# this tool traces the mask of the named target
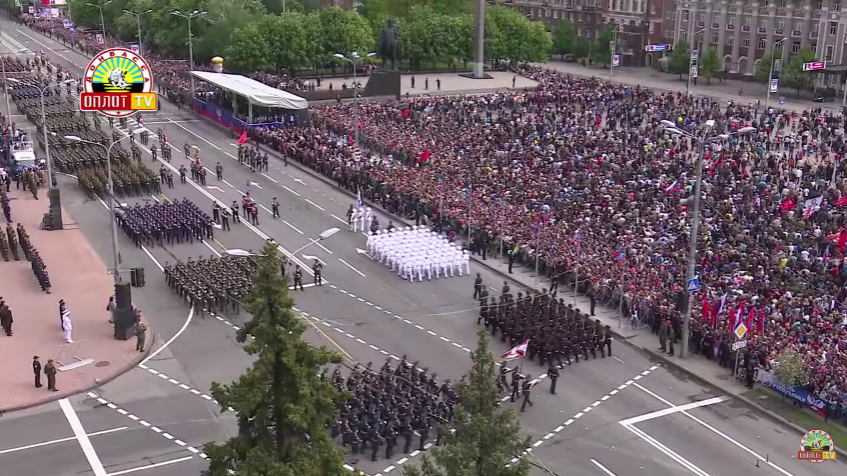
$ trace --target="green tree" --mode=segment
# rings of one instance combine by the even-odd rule
[[[368,22],[355,11],[343,10],[337,7],[328,7],[315,12],[317,22],[319,26],[318,37],[314,39],[318,46],[318,60],[327,63],[336,64],[332,55],[339,53],[345,55],[355,52],[364,55],[372,51],[374,44],[373,32]]]
[[[768,83],[771,78],[769,77],[770,73],[771,63],[773,60],[773,56],[771,52],[767,52],[769,53],[765,53],[755,66],[754,75],[756,81],[764,83]]]
[[[612,52],[610,46],[614,38],[614,33],[611,28],[607,28],[602,30],[592,46],[591,51],[591,58],[594,63],[602,64],[608,66],[611,61],[611,56]]]
[[[204,476],[349,476],[349,471],[343,468],[344,451],[333,442],[325,429],[335,416],[337,403],[345,396],[328,381],[319,377],[320,367],[340,361],[340,356],[323,348],[315,349],[303,339],[306,324],[293,313],[293,299],[289,296],[287,284],[278,273],[282,262],[274,244],[269,242],[257,258],[258,268],[254,278],[255,286],[245,303],[253,318],[237,334],[237,341],[244,344],[245,351],[255,358],[255,363],[232,384],[213,383],[211,393],[220,403],[222,410],[234,409],[238,420],[238,435],[223,443],[207,443],[203,449],[210,458],[209,469],[203,472]]]
[[[278,72],[287,69],[294,75],[298,69],[312,66],[316,62],[312,51],[309,47],[309,36],[307,28],[307,23],[304,13],[290,12],[279,15],[266,15],[257,24],[266,43],[271,47],[269,60],[274,70]]]
[[[473,21],[470,15],[449,16],[436,13],[434,9],[427,7],[415,6],[399,24],[399,29],[403,58],[408,61],[412,69],[417,69],[425,65],[434,67],[440,63],[453,65],[457,60],[471,56],[471,50],[473,35]]]
[[[115,18],[122,15],[123,8],[127,7],[129,2],[125,0],[119,0],[109,3],[105,0],[69,0],[68,4],[71,10],[71,19],[76,25],[101,30],[101,24],[100,9],[93,5],[103,5],[103,23],[105,23],[107,31],[114,32],[113,25]]]
[[[552,42],[543,23],[530,21],[527,17],[511,9],[501,6],[495,6],[487,9],[486,20],[486,48],[493,46],[497,56],[490,56],[494,60],[509,60],[511,64],[515,64],[527,62],[545,62],[549,57]],[[491,18],[493,25],[491,39],[489,39],[488,31],[489,27],[488,18]]]
[[[816,61],[816,54],[808,47],[801,50],[790,59],[780,75],[781,83],[788,87],[796,89],[799,96],[801,89],[809,88],[814,82],[817,75],[813,72],[804,72],[802,69],[803,63]]]
[[[273,51],[264,34],[260,22],[251,22],[246,25],[236,28],[230,36],[229,45],[225,51],[227,64],[239,72],[267,71],[274,69]]]
[[[575,28],[573,24],[570,20],[562,20],[558,27],[556,29],[554,34],[552,52],[553,54],[557,54],[563,57],[565,54],[574,54],[576,39],[577,37]]]
[[[684,39],[680,39],[678,43],[675,45],[674,49],[669,58],[668,67],[671,73],[679,74],[679,79],[681,80],[683,74],[688,74],[690,62],[690,47],[688,41]]]
[[[580,36],[577,36],[574,43],[574,49],[573,54],[578,58],[587,58],[589,54],[590,46],[590,42],[588,38]]]
[[[777,365],[774,372],[774,377],[779,381],[787,385],[796,386],[800,386],[805,385],[808,381],[809,371],[808,366],[804,363],[801,355],[795,351],[790,349],[781,351],[777,359]]]
[[[508,466],[512,458],[522,453],[531,441],[520,436],[520,426],[513,408],[499,406],[499,393],[496,386],[496,368],[494,359],[488,348],[489,338],[485,329],[478,331],[478,346],[471,356],[473,365],[467,382],[456,385],[460,403],[455,410],[454,433],[446,437],[446,446],[433,448],[432,458],[423,455],[420,469],[410,466],[406,467],[406,476],[528,476],[530,468],[528,461],[523,458]]]
[[[707,84],[710,84],[710,80],[720,71],[721,65],[721,61],[718,55],[718,51],[716,46],[710,46],[703,55],[699,58],[699,68],[698,73],[706,77],[707,79]]]

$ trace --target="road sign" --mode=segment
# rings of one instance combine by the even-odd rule
[[[775,78],[770,80],[770,92],[775,93],[778,91],[778,85],[779,81],[778,78]]]
[[[688,292],[692,292],[692,293],[697,291],[701,289],[700,288],[699,278],[694,277],[696,278],[689,279],[687,282],[686,289]]]
[[[613,54],[613,66],[616,66],[614,67],[620,66],[620,56],[619,54],[615,54],[614,56]]]
[[[746,334],[748,330],[745,324],[741,323],[735,328],[734,332],[738,339],[742,339]]]
[[[672,51],[672,45],[668,44],[650,44],[645,46],[645,52],[655,52]]]
[[[690,53],[690,58],[693,63],[699,59],[699,51],[695,50],[692,50]]]
[[[814,62],[808,62],[803,64],[802,71],[811,71],[822,70],[826,68],[827,61],[816,61]]]
[[[692,65],[690,69],[690,77],[693,78],[697,78],[698,76],[698,66],[696,65]]]
[[[732,345],[732,350],[734,351],[739,349],[746,348],[747,342],[746,340],[741,340],[734,342]]]

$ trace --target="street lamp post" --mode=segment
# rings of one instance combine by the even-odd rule
[[[203,11],[195,10],[187,14],[183,13],[178,10],[174,10],[170,14],[186,19],[188,23],[188,39],[190,67],[190,71],[194,72],[193,43],[193,37],[191,29],[191,20],[193,19],[207,14],[207,11]],[[195,79],[193,74],[190,74],[190,83],[191,97],[194,98],[195,94]]]
[[[782,44],[788,38],[784,38],[772,44],[771,55],[771,61],[768,79],[768,84],[767,89],[765,110],[769,109],[769,104],[771,92],[771,82],[773,78],[775,63],[775,53],[776,47]],[[781,53],[784,51],[784,49],[780,48]],[[783,55],[781,54],[781,59]]]
[[[139,54],[143,56],[143,46],[141,24],[141,18],[142,16],[153,12],[153,10],[149,9],[143,12],[139,13],[124,9],[123,12],[130,15],[135,16],[137,23],[137,30],[139,49]]]
[[[693,47],[698,44],[696,42],[696,35],[701,34],[705,31],[705,27],[701,29],[696,31],[692,36],[692,43],[690,52],[689,63],[689,69],[687,79],[686,95],[690,95],[691,84],[692,80],[692,73],[695,60],[695,52],[696,52],[698,65],[699,63],[699,47],[695,50]]]
[[[94,3],[88,2],[85,4],[94,7],[96,7],[99,11],[100,18],[101,22],[101,30],[103,37],[104,45],[105,43],[105,36],[106,34],[104,17],[103,12],[103,8],[110,4],[114,0],[106,0],[105,2],[99,3]]]
[[[703,169],[705,146],[716,141],[728,139],[729,137],[754,131],[755,127],[744,127],[730,134],[722,134],[710,137],[707,135],[716,122],[710,119],[706,122],[706,126],[703,135],[699,137],[678,128],[673,122],[666,120],[660,121],[665,131],[672,134],[685,136],[699,145],[698,150],[697,167],[694,192],[691,208],[691,221],[689,241],[689,252],[686,276],[686,284],[696,277],[696,270],[698,235],[700,220],[701,185],[703,176]],[[690,320],[694,307],[690,297],[686,300],[687,308],[682,317],[681,347],[680,358],[687,358],[688,342],[690,334]]]
[[[618,25],[617,23],[613,23],[613,37],[612,41],[610,45],[610,52],[611,50],[610,56],[609,77],[609,81],[611,82],[613,74],[614,63],[617,45],[617,41]]]
[[[352,66],[353,70],[354,92],[354,144],[358,147],[359,139],[358,104],[358,93],[357,68],[358,64],[361,64],[364,59],[372,57],[376,55],[375,51],[370,53],[361,58],[357,52],[351,52],[349,57],[339,53],[334,54],[334,57],[349,62]]]
[[[86,140],[74,135],[66,135],[64,138],[71,141],[89,144],[101,147],[106,151],[106,165],[108,196],[107,204],[109,209],[111,224],[111,238],[113,267],[112,272],[115,285],[120,284],[122,280],[120,269],[120,260],[117,230],[117,223],[114,215],[116,207],[115,203],[110,154],[113,147],[125,139],[137,133],[143,132],[145,128],[140,128],[131,131],[131,135],[112,142],[108,147],[103,144]]]

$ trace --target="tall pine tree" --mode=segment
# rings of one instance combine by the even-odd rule
[[[487,332],[483,328],[479,332],[477,349],[470,355],[473,363],[467,382],[458,384],[456,388],[461,403],[456,408],[453,426],[455,432],[445,438],[446,446],[434,448],[432,458],[423,455],[420,468],[406,466],[406,476],[527,476],[531,467],[525,457],[507,467],[511,459],[523,452],[529,443],[529,439],[521,439],[519,422],[513,408],[499,406],[499,393],[496,386],[496,368],[494,358],[488,349],[489,339]]]
[[[306,325],[293,312],[293,300],[289,297],[287,284],[279,274],[281,259],[274,244],[266,243],[261,256],[257,257],[258,268],[254,279],[254,289],[245,304],[253,319],[238,332],[237,339],[256,360],[252,367],[230,385],[213,383],[211,392],[225,412],[230,406],[238,415],[239,435],[221,444],[209,443],[203,448],[210,458],[209,468],[203,476],[350,476],[350,472],[343,468],[344,451],[333,442],[326,431],[326,426],[334,417],[338,401],[344,396],[330,382],[319,377],[320,368],[326,364],[341,362],[338,355],[323,348],[315,349],[302,338]]]

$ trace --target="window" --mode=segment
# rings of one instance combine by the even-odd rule
[[[734,16],[729,16],[728,19],[727,24],[735,26],[736,24],[736,17]]]
[[[781,20],[777,20],[775,28],[779,30],[784,30],[785,28],[785,22]]]
[[[763,5],[766,7],[770,6],[770,1],[768,0],[763,0]]]
[[[758,49],[763,50],[766,48],[766,39],[763,38],[759,40],[758,45]]]
[[[701,23],[705,23],[705,16],[704,14],[700,14],[699,16],[698,14],[698,22]]]
[[[787,7],[787,0],[781,0],[780,3],[780,7],[784,8]]]
[[[830,22],[829,25],[829,34],[831,35],[835,35],[837,30],[838,25],[837,22]]]
[[[817,1],[816,4],[816,10],[821,10],[823,6],[823,2],[821,1]]]
[[[799,53],[799,52],[801,48],[801,43],[796,41],[792,43],[792,53]]]
[[[675,19],[675,11],[668,11],[666,15],[666,19],[671,20]]]
[[[794,30],[797,31],[802,31],[802,29],[804,22],[800,21],[796,21],[794,25]]]
[[[743,25],[747,27],[750,27],[752,24],[752,19],[749,17],[743,17]]]
[[[688,22],[690,18],[690,15],[688,11],[683,11],[682,14],[682,21],[684,22]]]
[[[711,44],[715,45],[718,44],[719,40],[719,39],[718,35],[712,35],[711,38]]]
[[[680,37],[681,39],[686,40],[688,39],[688,32],[684,30],[682,31],[681,32]]]
[[[760,19],[759,27],[765,29],[767,29],[768,25],[768,21],[765,19],[761,20]]]
[[[672,39],[674,37],[673,30],[666,30],[664,34],[664,37],[668,39]]]
[[[655,5],[651,5],[650,15],[656,15],[657,13],[657,7]]]
[[[831,61],[832,59],[834,49],[833,45],[827,45],[826,47],[824,60],[827,61]]]
[[[733,46],[734,42],[734,37],[732,36],[727,36],[726,39],[726,46]]]
[[[720,15],[714,15],[712,19],[712,23],[720,23]]]
[[[742,46],[745,48],[749,48],[750,44],[750,39],[748,38],[743,38],[742,42]]]
[[[812,52],[817,53],[817,44],[812,44],[811,47]]]
[[[836,12],[840,11],[840,3],[836,2],[834,2],[831,6],[831,10]]]

